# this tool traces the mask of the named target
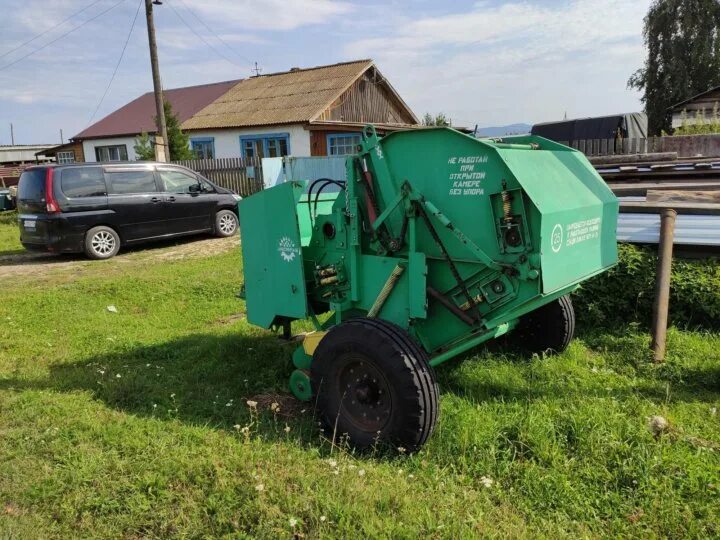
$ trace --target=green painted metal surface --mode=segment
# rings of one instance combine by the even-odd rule
[[[248,320],[252,323],[267,328],[274,324],[280,324],[284,321],[308,317],[307,298],[303,269],[303,260],[296,205],[302,191],[302,186],[294,183],[286,183],[262,192],[260,196],[247,197],[239,203],[240,224],[242,232],[242,249],[244,265],[244,295],[246,300]]]
[[[379,139],[368,126],[357,155],[347,158],[347,188],[337,193],[307,193],[308,185],[288,184],[277,186],[243,200],[240,209],[249,321],[265,327],[279,322],[331,311],[334,323],[356,316],[364,316],[372,306],[383,305],[377,316],[406,328],[434,359],[446,360],[472,346],[512,330],[519,317],[573,290],[582,281],[614,265],[617,258],[615,232],[618,208],[617,200],[581,153],[539,137],[510,137],[499,141],[479,140],[446,127],[398,132]],[[404,268],[384,301],[375,303],[396,266]],[[292,258],[282,257],[284,238],[299,249]],[[430,286],[444,301],[427,292]]]

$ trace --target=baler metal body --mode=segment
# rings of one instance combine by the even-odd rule
[[[572,290],[582,281],[616,264],[617,256],[615,233],[618,201],[581,152],[535,136],[509,137],[500,142],[477,139],[447,128],[397,132],[380,139],[369,129],[357,157],[347,159],[347,192],[307,194],[307,185],[289,182],[244,199],[240,206],[248,321],[266,328],[333,310],[335,323],[369,312],[396,266],[404,269],[377,315],[408,329],[434,359],[433,364],[508,330],[520,316]],[[425,212],[458,271],[475,306],[471,308],[439,246],[419,214]],[[360,160],[371,174],[377,208],[374,223],[370,224]],[[428,286],[475,319],[470,326],[427,293]],[[383,227],[394,242],[405,227],[406,234],[396,252],[378,238]],[[510,200],[507,213],[504,198]]]
[[[617,263],[616,236],[618,201],[581,152],[535,136],[510,137],[500,140],[477,139],[449,128],[421,129],[393,133],[382,138],[368,125],[356,155],[347,157],[347,185],[317,182],[309,194],[307,183],[289,182],[248,197],[239,203],[248,321],[264,328],[287,326],[291,320],[311,318],[320,332],[355,317],[380,318],[406,330],[428,355],[430,365],[436,365],[512,329],[524,315],[571,292],[581,282]],[[312,370],[314,344],[300,349],[293,358],[297,369]],[[304,391],[292,388],[299,397],[310,397],[309,384]],[[317,316],[330,311],[334,314],[322,325]]]

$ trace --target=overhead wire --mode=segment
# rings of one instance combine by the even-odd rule
[[[222,38],[202,19],[196,13],[196,12],[187,5],[184,0],[179,0],[180,2],[191,15],[207,29],[209,33],[213,35],[216,39],[226,46],[229,50],[235,54],[241,59],[250,65],[254,62],[243,55],[237,52],[235,48],[231,46]]]
[[[109,91],[121,64],[136,23],[140,10],[144,0],[139,0],[137,8],[134,16],[126,39],[123,46],[119,57],[109,82],[93,113],[88,123],[88,127],[91,124]]]
[[[10,49],[4,53],[0,54],[0,58],[2,58],[29,44],[59,27],[103,0],[95,0],[88,5],[65,18],[60,22],[20,44],[15,47]]]
[[[244,67],[228,57],[221,51],[216,48],[213,44],[209,42],[191,26],[172,4],[171,2],[167,2],[167,4],[186,27],[209,47],[224,59],[230,63],[238,67]]]
[[[101,12],[77,25],[54,39],[48,42],[8,64],[0,66],[0,71],[1,71],[15,65],[26,58],[44,49],[82,27],[98,18],[116,7],[127,0],[120,0]]]

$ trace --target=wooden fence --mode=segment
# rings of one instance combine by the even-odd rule
[[[218,159],[204,159],[173,161],[173,163],[187,167],[204,176],[218,185],[232,190],[242,196],[248,196],[263,189],[263,179],[261,159],[225,158]]]
[[[574,140],[572,141],[561,141],[561,143],[579,150],[588,156],[599,156],[616,155],[637,154],[659,152],[661,147],[661,137],[654,137],[652,138],[600,139]]]

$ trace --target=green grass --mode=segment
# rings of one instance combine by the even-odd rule
[[[439,367],[442,412],[435,434],[420,453],[381,452],[359,455],[331,445],[320,435],[310,407],[296,406],[285,396],[291,347],[241,319],[245,304],[234,297],[242,281],[239,253],[154,263],[149,251],[128,258],[82,265],[82,273],[59,269],[35,278],[31,273],[5,285],[0,310],[0,538],[139,537],[325,538],[616,537],[718,537],[720,528],[720,335],[671,330],[668,363],[658,367],[647,363],[648,337],[634,328],[584,331],[560,357],[528,358],[495,348]],[[279,394],[280,413],[248,408],[247,399]],[[669,420],[672,430],[656,439],[647,428],[647,417],[660,414]],[[0,224],[0,240],[11,236],[5,225]]]
[[[0,212],[0,256],[20,253],[24,251],[20,242],[17,221],[17,211]]]

